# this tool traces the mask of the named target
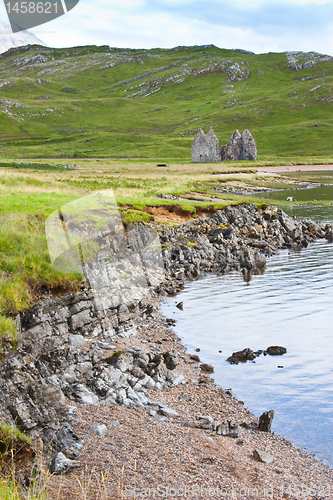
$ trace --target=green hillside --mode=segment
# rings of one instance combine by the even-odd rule
[[[28,46],[9,50],[0,56],[0,158],[28,157],[175,158],[189,159],[191,142],[199,127],[207,130],[212,126],[222,144],[226,144],[235,129],[249,128],[257,142],[259,158],[301,156],[319,156],[323,158],[333,155],[333,58],[315,53],[272,53],[259,55],[209,46],[179,47],[168,49],[137,50],[90,46],[65,49],[51,49],[39,46]]]

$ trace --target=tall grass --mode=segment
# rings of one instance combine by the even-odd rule
[[[50,288],[76,289],[82,278],[81,275],[59,273],[53,268],[50,261],[44,229],[44,216],[40,214],[35,216],[28,215],[22,216],[17,214],[9,213],[0,216],[0,337],[8,337],[14,341],[16,340],[16,332],[13,319],[19,311],[29,308],[34,298],[34,292],[44,285]]]

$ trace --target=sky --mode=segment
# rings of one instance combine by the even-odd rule
[[[333,56],[333,0],[199,0],[80,0],[77,6],[63,16],[48,23],[29,30],[51,47],[62,47],[92,44],[116,47],[145,48],[161,47],[168,48],[180,45],[198,45],[213,44],[221,48],[241,48],[257,53],[280,52],[288,50],[315,51]],[[0,5],[0,21],[8,22],[4,4]]]

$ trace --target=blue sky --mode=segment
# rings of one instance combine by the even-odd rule
[[[219,47],[228,48],[242,48],[259,53],[273,51],[279,52],[289,50],[316,51],[333,55],[333,0],[236,0],[230,1],[214,0],[80,0],[79,4],[66,15],[46,24],[30,30],[50,46],[59,47],[91,44],[138,48],[165,47],[173,47],[179,45],[199,45],[212,43]],[[0,20],[8,22],[3,3],[0,8]]]

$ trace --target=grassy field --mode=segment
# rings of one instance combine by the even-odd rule
[[[221,144],[226,144],[234,130],[249,128],[257,142],[260,161],[265,161],[303,156],[327,158],[333,155],[332,127],[333,85],[333,59],[313,53],[288,55],[284,53],[250,54],[208,46],[140,50],[90,46],[65,49],[53,49],[35,46],[12,49],[0,56],[0,158],[137,158],[189,160],[191,142],[199,127],[206,131],[213,126]],[[303,68],[298,71],[293,70],[291,57]]]
[[[283,175],[268,174],[261,171],[261,163],[195,164],[174,162],[160,168],[155,162],[141,161],[80,160],[75,169],[63,168],[56,159],[46,161],[0,162],[0,336],[15,338],[14,319],[18,312],[29,307],[37,291],[44,286],[50,289],[72,290],[77,288],[82,279],[81,275],[59,273],[51,266],[45,234],[45,220],[52,213],[67,203],[96,191],[111,188],[114,192],[123,221],[127,224],[137,221],[174,223],[192,218],[231,203],[252,200],[256,203],[263,203],[260,198],[245,196],[239,189],[250,191],[259,187],[272,188],[294,187],[299,177],[298,173]],[[314,179],[310,171],[304,174],[301,181]]]

